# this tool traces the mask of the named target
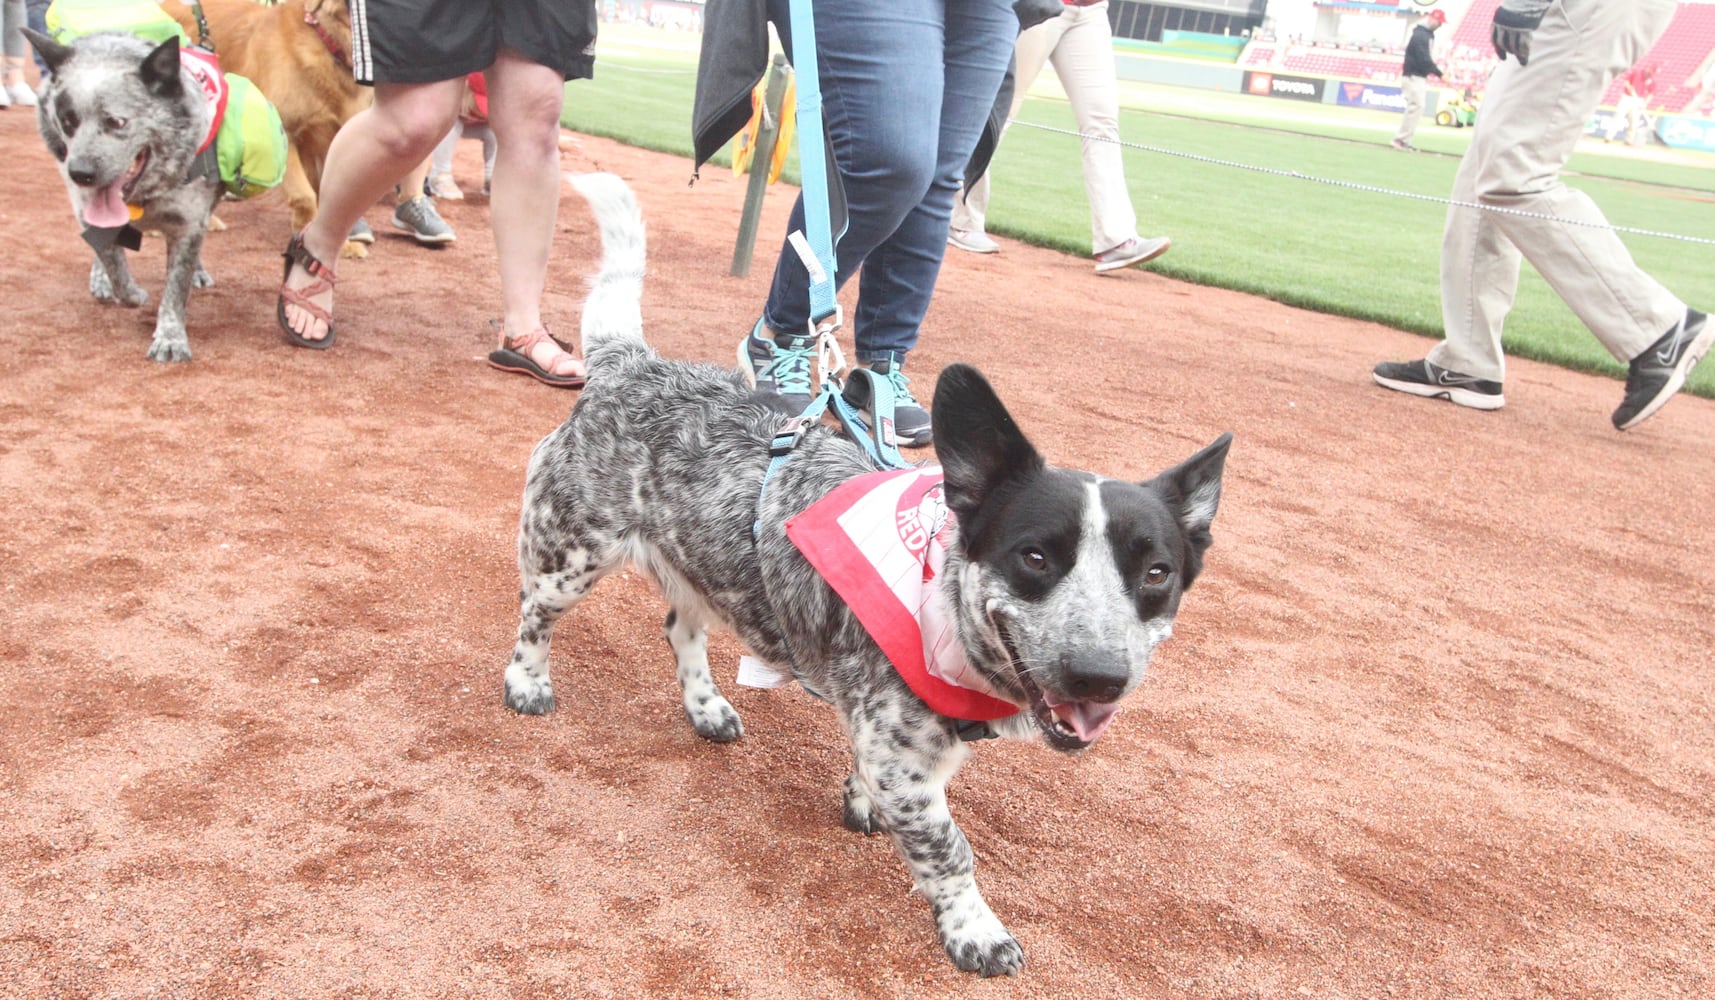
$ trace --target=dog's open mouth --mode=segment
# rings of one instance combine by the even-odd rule
[[[95,228],[111,228],[124,225],[132,219],[126,202],[147,167],[150,157],[149,150],[145,147],[138,154],[125,174],[116,181],[90,190],[83,208],[82,217],[85,224]]]
[[[1077,751],[1088,747],[1101,736],[1119,710],[1119,704],[1064,699],[1041,688],[1027,670],[1017,667],[1022,663],[1006,630],[1001,627],[1000,636],[1026,694],[1032,716],[1050,746],[1061,751]]]

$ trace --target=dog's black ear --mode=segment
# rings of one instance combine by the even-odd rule
[[[71,47],[57,42],[47,35],[26,27],[21,30],[37,53],[41,56],[50,74],[57,72],[60,66],[72,55],[73,51]]]
[[[1194,551],[1199,554],[1211,544],[1210,527],[1218,509],[1225,461],[1232,441],[1232,433],[1226,433],[1183,463],[1161,473],[1146,485],[1159,491],[1166,499],[1185,531]]]
[[[984,376],[969,365],[955,364],[944,369],[939,378],[933,401],[932,420],[936,451],[945,473],[945,492],[948,505],[957,515],[970,516],[998,483],[1043,469],[1044,462],[1034,447],[1029,443]]]
[[[178,38],[174,35],[154,49],[143,61],[140,72],[146,88],[154,95],[165,98],[179,98],[184,92],[180,71],[181,67]]]

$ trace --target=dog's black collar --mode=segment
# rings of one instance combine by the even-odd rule
[[[997,739],[999,735],[988,721],[954,720],[957,735],[962,742],[971,742],[989,739]]]
[[[128,222],[120,226],[104,227],[84,226],[81,237],[97,252],[116,246],[135,251],[141,248],[141,231]]]

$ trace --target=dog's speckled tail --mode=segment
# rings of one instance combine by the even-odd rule
[[[568,180],[589,201],[600,230],[603,252],[599,271],[590,281],[591,289],[582,309],[582,351],[592,373],[603,364],[602,354],[612,348],[622,348],[622,354],[608,353],[614,359],[632,351],[648,350],[642,332],[640,301],[646,257],[645,227],[634,194],[624,180],[610,173],[568,174]]]

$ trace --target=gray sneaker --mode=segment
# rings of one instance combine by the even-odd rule
[[[1657,412],[1684,384],[1690,372],[1715,343],[1715,325],[1709,324],[1704,313],[1689,309],[1683,319],[1648,349],[1630,362],[1624,398],[1620,406],[1612,413],[1612,421],[1617,430],[1627,430]]]
[[[375,243],[376,237],[370,225],[360,217],[353,225],[347,236],[347,241],[367,245]]]
[[[1501,383],[1455,372],[1440,367],[1424,359],[1408,362],[1384,362],[1373,367],[1374,382],[1387,388],[1428,398],[1446,399],[1459,405],[1482,410],[1495,410],[1505,405]]]
[[[1169,237],[1156,237],[1152,238],[1132,237],[1118,245],[1095,255],[1095,269],[1099,274],[1125,268],[1152,260],[1164,254],[1172,245]]]
[[[811,368],[816,354],[813,338],[807,336],[781,336],[776,341],[760,336],[762,325],[760,320],[751,334],[746,336],[738,346],[738,364],[747,381],[760,393],[771,393],[780,397],[794,413],[801,413],[814,399]]]
[[[978,254],[990,254],[998,252],[1000,248],[999,244],[987,235],[983,230],[950,228],[947,242],[954,247]]]
[[[435,245],[455,242],[456,235],[450,226],[442,219],[431,200],[420,195],[397,205],[391,219],[393,227],[407,233],[420,244]]]

